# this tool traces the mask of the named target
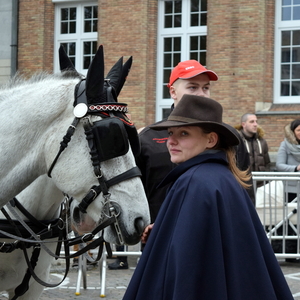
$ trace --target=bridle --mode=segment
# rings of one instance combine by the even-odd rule
[[[0,233],[9,238],[15,239],[15,243],[3,243],[0,245],[2,252],[11,252],[16,249],[22,249],[28,266],[28,269],[21,284],[16,288],[14,299],[16,299],[27,291],[30,277],[33,276],[36,281],[45,286],[52,287],[58,286],[65,278],[69,269],[69,260],[84,253],[90,249],[99,248],[98,255],[96,261],[101,258],[103,246],[105,245],[107,252],[111,253],[110,245],[103,240],[103,234],[95,240],[92,240],[101,230],[113,224],[120,244],[125,243],[118,222],[118,217],[121,212],[117,205],[111,203],[109,188],[114,185],[132,178],[141,176],[140,170],[136,166],[108,180],[106,180],[101,168],[101,162],[111,158],[104,150],[104,155],[98,155],[101,147],[101,142],[96,136],[98,131],[102,128],[118,128],[117,133],[122,133],[124,147],[118,148],[119,153],[114,153],[113,157],[124,155],[128,150],[128,137],[135,152],[139,152],[139,143],[134,134],[136,130],[132,123],[126,117],[127,105],[123,103],[112,102],[87,104],[87,99],[85,93],[85,81],[83,78],[76,86],[75,90],[74,113],[75,117],[68,129],[60,144],[60,148],[48,171],[48,176],[51,177],[51,173],[61,154],[67,147],[75,131],[78,124],[82,119],[84,129],[90,152],[94,172],[99,184],[92,186],[78,206],[79,210],[85,214],[89,205],[102,193],[105,200],[103,209],[107,211],[105,220],[94,229],[93,231],[82,236],[76,236],[70,239],[67,238],[63,220],[59,218],[57,224],[58,228],[57,235],[53,234],[49,236],[50,223],[43,237],[34,233],[22,219],[18,219],[22,226],[30,233],[32,238],[22,238],[22,233],[18,236],[0,230]],[[35,266],[38,260],[41,247],[53,257],[59,258],[60,246],[63,241],[66,252],[66,269],[64,277],[58,284],[50,284],[45,282],[38,278],[34,271]],[[42,239],[57,237],[59,238],[57,248],[54,255],[44,244],[48,241]],[[71,255],[68,250],[70,246],[81,243],[85,243],[91,241],[88,245]],[[104,122],[98,121],[92,122],[90,115],[96,115],[104,118]],[[33,253],[30,261],[25,248],[34,247]],[[18,208],[34,222],[39,222],[28,215],[19,205]],[[107,91],[108,97],[112,92],[107,81],[108,88]],[[13,225],[16,232],[19,232],[20,228]],[[15,223],[10,219],[11,224]],[[19,203],[16,199],[14,203]],[[4,208],[1,212],[5,213]],[[8,219],[9,215],[5,214]]]
[[[15,290],[14,300],[25,293],[28,289],[28,285],[31,275],[39,283],[48,287],[57,287],[66,277],[69,269],[70,259],[85,253],[90,249],[99,248],[98,255],[96,261],[100,260],[104,244],[109,256],[111,252],[109,244],[103,239],[103,229],[113,224],[115,228],[120,244],[125,243],[117,220],[121,212],[118,206],[110,201],[110,187],[125,180],[141,176],[140,170],[136,166],[110,179],[106,180],[101,168],[101,162],[116,157],[126,154],[128,150],[128,138],[134,155],[138,155],[140,148],[138,135],[135,127],[126,116],[127,104],[117,102],[117,98],[124,84],[132,63],[131,56],[124,65],[122,58],[115,64],[107,75],[107,78],[111,78],[112,85],[108,79],[104,79],[104,69],[103,46],[100,46],[89,68],[86,80],[82,78],[75,88],[74,113],[75,117],[68,129],[60,144],[60,148],[48,171],[49,178],[61,154],[67,147],[80,121],[82,121],[90,151],[94,172],[99,184],[92,186],[80,203],[78,207],[81,212],[85,214],[89,205],[102,193],[105,200],[103,209],[108,212],[104,214],[108,217],[91,232],[84,235],[68,239],[68,222],[61,217],[46,224],[37,220],[27,212],[17,200],[12,203],[7,204],[8,209],[16,218],[20,224],[16,223],[2,207],[2,211],[6,217],[8,222],[13,228],[11,233],[0,230],[0,234],[15,241],[11,243],[0,243],[0,252],[9,253],[16,249],[22,249],[25,257],[28,268],[22,282]],[[41,247],[53,257],[66,259],[66,269],[64,277],[58,284],[51,284],[44,282],[38,278],[34,271]],[[121,138],[123,144],[112,151],[112,157],[101,144],[100,133],[102,128]],[[80,76],[77,72],[61,46],[59,51],[60,55],[60,65],[62,71],[69,70],[73,74]],[[51,240],[47,240],[58,236],[58,244],[54,254],[44,245]],[[15,205],[32,223],[36,225],[34,230],[11,208]],[[69,247],[76,244],[90,242],[88,245],[70,256]],[[61,257],[59,253],[62,241],[64,243],[65,257]],[[29,246],[34,248],[30,261],[26,250]],[[91,115],[100,116],[103,120],[91,122]],[[102,234],[99,238],[92,240],[100,231]],[[23,237],[23,226],[27,237]],[[88,88],[86,92],[86,81],[89,81]]]
[[[120,243],[123,244],[124,242],[117,218],[120,214],[120,210],[117,210],[115,205],[111,205],[109,188],[123,181],[136,177],[140,177],[141,173],[138,167],[136,166],[108,180],[106,180],[101,168],[101,161],[106,160],[106,157],[100,157],[99,152],[99,147],[95,138],[95,133],[99,130],[101,130],[101,120],[93,123],[91,120],[91,115],[97,115],[105,118],[106,123],[113,122],[118,122],[119,124],[126,124],[122,126],[134,126],[125,115],[127,111],[127,104],[115,102],[98,103],[88,104],[85,89],[85,79],[82,79],[75,87],[74,113],[75,117],[72,123],[69,127],[65,136],[60,144],[60,148],[48,171],[48,176],[51,177],[51,173],[60,155],[66,148],[71,140],[71,138],[75,131],[78,124],[82,120],[84,129],[90,152],[94,172],[99,184],[91,187],[89,191],[81,201],[78,207],[81,212],[85,214],[89,205],[102,193],[105,200],[105,204],[108,208],[108,216],[111,220],[111,223],[107,226],[114,224],[115,229]],[[108,99],[112,98],[112,93],[113,89],[109,85],[109,81],[105,81],[108,86],[106,90]],[[131,144],[136,143],[134,136],[131,141]],[[125,135],[126,130],[120,131]],[[127,135],[124,139],[128,139]],[[121,155],[125,154],[123,151]]]

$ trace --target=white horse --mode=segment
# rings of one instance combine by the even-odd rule
[[[52,180],[45,175],[42,175],[36,179],[33,183],[19,194],[18,194],[16,198],[23,206],[32,215],[40,220],[51,220],[56,219],[59,215],[60,209],[60,205],[63,200],[63,195],[61,191],[57,189]],[[17,249],[9,253],[0,253],[0,275],[1,279],[0,284],[0,291],[7,291],[10,300],[15,294],[15,289],[22,281],[27,269],[27,266],[22,249]],[[38,277],[44,282],[48,282],[51,264],[54,258],[48,254],[45,250],[41,249],[37,265],[34,271]],[[35,280],[32,277],[29,282],[29,289],[24,295],[19,297],[20,300],[25,299],[38,299],[43,292],[44,286],[40,284]],[[55,238],[53,243],[47,243],[47,246],[51,252],[54,252],[57,244]],[[0,239],[0,242],[12,243],[12,239]],[[28,252],[29,257],[31,257],[33,249],[29,247]],[[28,219],[20,212],[16,209],[17,212],[26,220]],[[3,213],[0,213],[0,219],[4,219]]]
[[[0,112],[1,116],[0,127],[1,144],[0,171],[0,206],[6,204],[9,200],[22,191],[42,174],[51,173],[52,181],[57,188],[80,202],[84,198],[79,207],[75,207],[72,220],[78,231],[92,231],[112,210],[118,222],[119,233],[113,225],[105,229],[104,237],[107,242],[119,244],[121,234],[122,242],[129,244],[136,244],[139,240],[142,230],[150,221],[147,201],[140,178],[136,172],[134,156],[131,150],[131,146],[135,147],[132,124],[125,116],[125,105],[116,103],[116,98],[122,87],[129,70],[124,71],[122,59],[115,65],[107,77],[110,81],[104,81],[104,73],[103,50],[100,46],[88,71],[85,86],[80,83],[78,76],[43,75],[27,81],[21,81],[0,91]],[[123,149],[118,148],[119,142],[115,135],[112,142],[108,134],[105,141],[99,140],[100,133],[102,127],[108,131],[116,125],[123,134],[120,138],[126,144],[127,139],[125,133],[127,131],[131,144]],[[50,212],[40,201],[40,210],[37,215]],[[64,136],[64,150],[58,155],[60,142]],[[7,259],[18,270],[20,262]],[[110,116],[104,126],[101,121],[104,115]],[[4,279],[5,271],[1,264],[0,271],[0,277]],[[112,148],[105,152],[103,157],[99,158],[107,145]],[[74,90],[76,95],[75,102],[79,102],[74,110]],[[110,120],[120,120],[112,125]],[[98,135],[98,139],[93,140],[93,134]],[[53,207],[55,207],[55,201],[51,199]],[[122,123],[129,127],[124,129]],[[68,136],[64,135],[68,128]],[[121,178],[115,177],[121,174]]]

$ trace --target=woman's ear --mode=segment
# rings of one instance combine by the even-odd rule
[[[217,134],[218,133],[212,132],[211,132],[206,136],[208,136],[208,140],[207,147],[209,149],[214,148],[217,143],[219,138]]]

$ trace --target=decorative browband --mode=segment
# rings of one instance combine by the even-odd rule
[[[118,103],[114,104],[101,104],[89,105],[88,109],[89,109],[90,112],[96,112],[113,111],[117,111],[125,113],[129,112],[128,111],[127,104],[121,103]]]

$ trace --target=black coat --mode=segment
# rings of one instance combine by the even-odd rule
[[[179,165],[168,175],[163,184],[172,184],[165,200],[161,208],[145,248],[125,294],[123,300],[225,300],[292,300],[293,298],[253,205],[247,193],[240,185],[229,170],[227,166],[226,156],[224,152],[218,152],[199,155]]]

